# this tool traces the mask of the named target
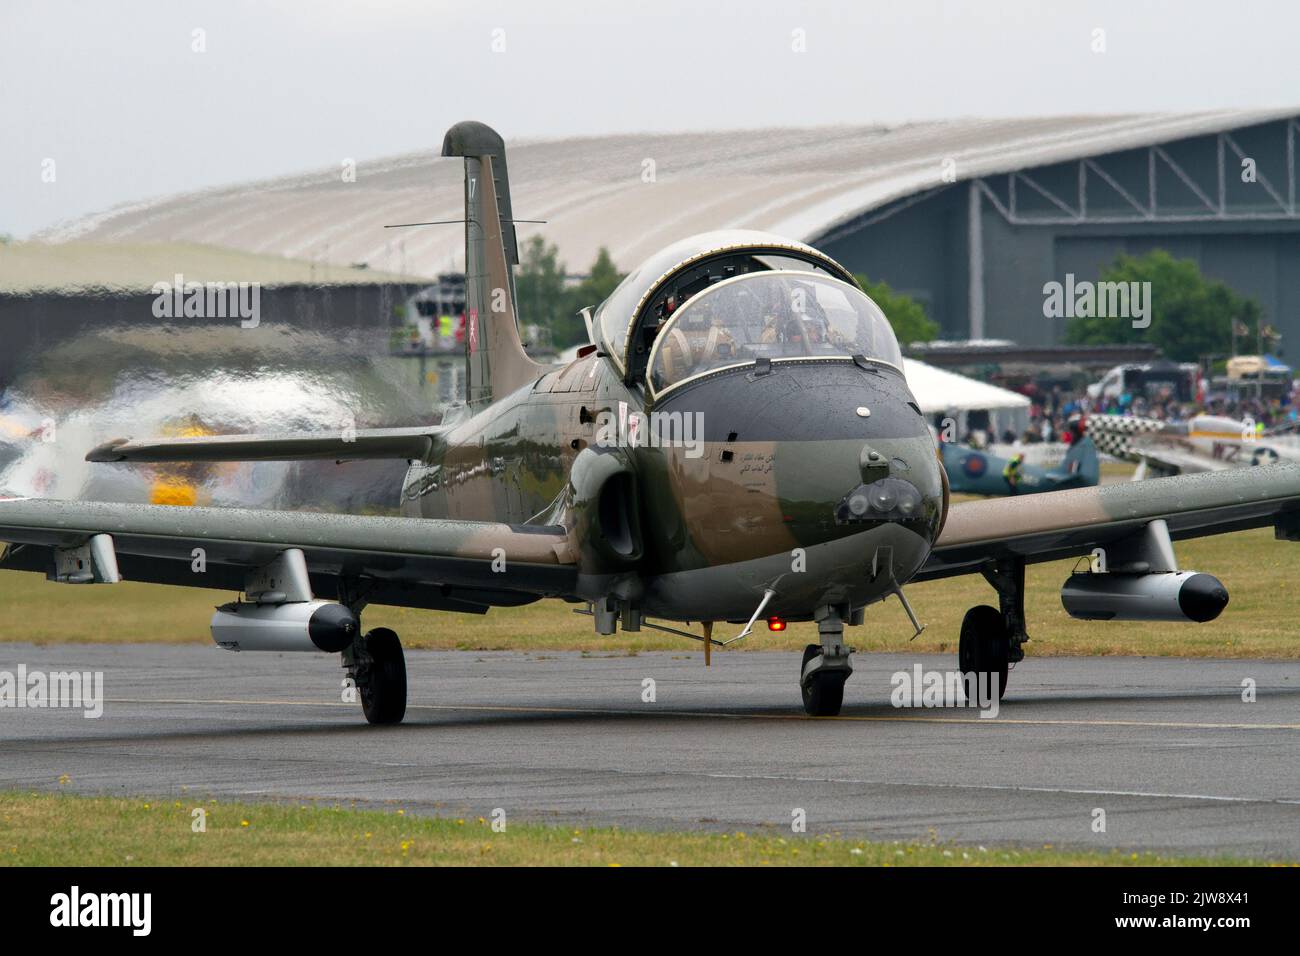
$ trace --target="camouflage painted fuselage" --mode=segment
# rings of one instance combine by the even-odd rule
[[[753,366],[726,369],[689,383],[648,408],[639,388],[628,389],[607,357],[592,353],[477,412],[464,409],[426,461],[410,467],[403,493],[402,511],[410,516],[503,521],[515,525],[564,526],[578,546],[578,598],[592,601],[612,592],[635,603],[647,614],[673,620],[743,620],[751,614],[766,587],[777,591],[768,612],[793,619],[806,618],[822,605],[861,607],[885,597],[923,565],[944,518],[945,489],[932,438],[900,372],[888,365],[841,360],[777,362],[761,373]],[[694,441],[649,445],[648,428],[641,428],[641,443],[601,435],[601,425],[647,415],[693,416],[703,429]],[[849,496],[887,477],[915,489],[909,512],[876,508],[854,515]]]

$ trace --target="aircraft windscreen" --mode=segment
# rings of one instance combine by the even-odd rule
[[[707,371],[767,358],[772,360],[860,355],[902,367],[901,355],[894,333],[882,311],[864,293],[837,279],[809,273],[771,272],[746,275],[717,284],[693,297],[657,332],[651,363],[650,384],[656,393]]]

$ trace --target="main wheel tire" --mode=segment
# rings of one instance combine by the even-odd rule
[[[813,674],[807,681],[803,680],[803,668],[813,659],[821,654],[823,649],[818,645],[810,644],[805,647],[801,668],[801,688],[804,707],[807,715],[817,717],[830,717],[839,715],[842,707],[844,686],[848,675],[842,671],[823,671]]]
[[[383,725],[397,724],[403,719],[406,707],[407,679],[403,653],[398,636],[394,631],[386,628],[375,628],[364,636],[366,652],[371,659],[368,678],[359,688],[363,712],[369,723]]]
[[[1004,695],[1008,679],[1010,648],[1010,638],[1000,611],[990,606],[982,605],[968,609],[961,626],[959,649],[959,667],[963,675],[975,673],[977,681],[987,680],[980,675],[988,674],[997,679],[999,699]]]

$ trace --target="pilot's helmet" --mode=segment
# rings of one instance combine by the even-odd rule
[[[812,312],[809,307],[809,298],[812,293],[804,284],[795,284],[789,293],[788,298],[791,311],[801,318],[812,318]]]

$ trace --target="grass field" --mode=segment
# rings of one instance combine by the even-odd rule
[[[1063,850],[1048,846],[1022,849],[852,840],[833,834],[791,834],[772,829],[729,833],[668,833],[507,823],[504,832],[494,832],[490,820],[416,817],[397,806],[384,810],[361,810],[333,804],[250,804],[201,799],[133,799],[0,791],[0,864],[35,866],[370,865],[638,865],[894,865],[898,866],[1053,865],[1211,865],[1252,864],[1249,860],[1166,857],[1145,853]],[[204,809],[206,832],[194,832],[195,809]]]
[[[1060,605],[1059,589],[1075,562],[1037,564],[1028,568],[1026,604],[1031,655],[1100,654],[1300,658],[1292,596],[1300,552],[1295,544],[1275,540],[1269,528],[1178,543],[1180,565],[1216,574],[1230,590],[1231,602],[1219,620],[1208,624],[1083,622],[1069,618]],[[0,571],[0,640],[45,642],[130,642],[209,643],[208,623],[213,606],[234,597],[226,592],[126,583],[110,586],[65,586],[44,581],[38,574]],[[409,648],[564,650],[624,653],[660,649],[699,650],[699,643],[649,630],[606,637],[595,636],[590,618],[574,614],[571,606],[549,600],[520,608],[498,609],[481,616],[374,606],[365,612],[365,627],[392,626]],[[918,652],[955,652],[961,617],[973,604],[996,603],[992,589],[977,575],[909,586],[908,596],[927,631],[909,644],[910,627],[896,599],[868,609],[866,626],[849,630],[851,644],[863,651],[912,649]],[[813,624],[795,624],[779,635],[762,629],[724,653],[798,649],[816,638]],[[739,627],[720,626],[716,636],[726,637]]]

